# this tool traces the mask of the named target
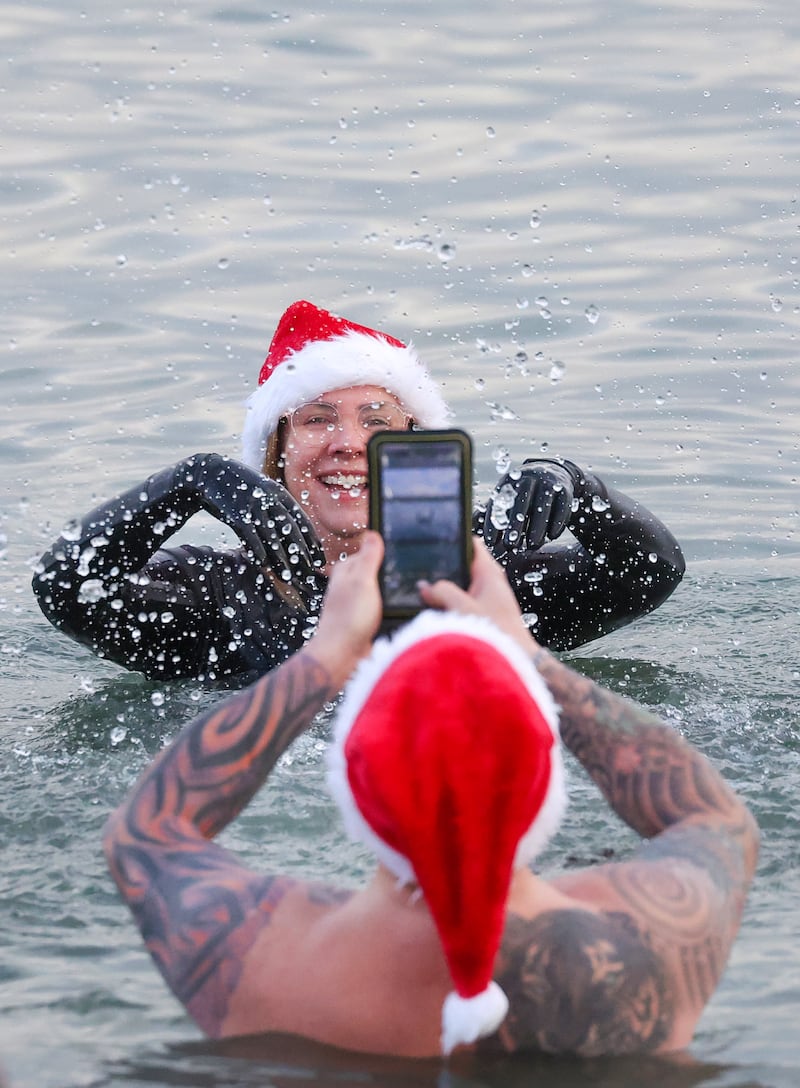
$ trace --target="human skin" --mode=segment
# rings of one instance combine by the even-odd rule
[[[383,551],[379,537],[367,532],[358,555],[336,566],[315,637],[290,661],[189,724],[149,768],[106,825],[105,848],[111,871],[164,978],[203,1030],[214,1037],[278,1030],[357,1050],[425,1057],[438,1053],[440,1007],[451,984],[426,903],[381,868],[362,890],[339,888],[250,870],[212,839],[248,804],[292,740],[303,732],[368,650],[381,616],[376,577]],[[546,879],[524,868],[514,872],[495,977],[510,999],[510,1013],[496,1035],[477,1044],[484,1050],[533,1050],[586,1055],[662,1052],[684,1048],[725,967],[757,859],[758,833],[753,817],[703,756],[656,716],[570,670],[532,640],[501,570],[478,540],[469,592],[445,581],[420,589],[427,605],[485,615],[530,653],[559,706],[562,739],[596,783],[611,808],[645,840],[628,858]]]
[[[284,483],[291,494],[303,507],[317,531],[326,559],[326,573],[330,573],[334,562],[358,550],[368,524],[367,445],[372,430],[359,424],[358,411],[374,404],[388,404],[401,413],[404,409],[398,399],[386,390],[371,384],[339,389],[322,394],[317,400],[335,405],[342,424],[302,442],[291,428],[287,428],[282,457]]]

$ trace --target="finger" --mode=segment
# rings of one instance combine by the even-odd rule
[[[365,565],[365,570],[377,576],[378,571],[384,557],[384,543],[380,534],[372,530],[366,530],[363,535],[359,550],[355,556]]]
[[[547,538],[551,540],[556,539],[565,529],[572,514],[572,490],[565,487],[560,487],[553,494],[547,530]]]
[[[552,491],[548,481],[544,480],[538,476],[530,478],[532,485],[529,504],[527,508],[525,522],[520,528],[527,548],[534,549],[540,547],[546,539],[552,499]]]
[[[524,538],[525,528],[529,519],[530,507],[535,498],[537,479],[524,472],[513,484],[516,493],[513,505],[508,512],[508,525],[503,531],[504,542],[507,548],[513,549],[519,546],[520,540]]]
[[[496,549],[502,534],[502,530],[496,528],[492,520],[493,503],[491,497],[487,503],[484,515],[481,529],[483,538],[486,542],[488,547],[493,551]]]
[[[445,580],[440,580],[432,584],[425,581],[418,582],[418,591],[423,602],[430,607],[440,610],[449,610],[463,612],[476,612],[475,602],[468,593],[452,582]]]
[[[301,556],[313,568],[318,569],[325,566],[325,558],[322,546],[311,522],[300,504],[295,501],[287,491],[282,503],[292,526],[290,534],[290,542],[297,545]]]
[[[260,536],[260,527],[251,522],[239,522],[233,526],[243,546],[252,556],[257,565],[263,565],[269,561],[270,555]]]
[[[484,539],[494,555],[500,556],[518,540],[521,527],[524,522],[532,485],[532,481],[525,475],[506,473],[498,483],[487,504],[483,526]]]

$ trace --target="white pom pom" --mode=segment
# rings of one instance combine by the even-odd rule
[[[458,1044],[468,1044],[492,1033],[500,1026],[508,1011],[509,1005],[507,997],[496,982],[491,981],[485,990],[472,998],[463,998],[453,991],[448,995],[443,1005],[441,1046],[443,1054],[448,1055]]]

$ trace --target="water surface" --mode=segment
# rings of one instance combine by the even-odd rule
[[[800,1075],[796,1022],[800,998],[797,657],[800,605],[798,522],[798,156],[800,13],[788,0],[758,8],[737,0],[549,4],[337,1],[266,10],[257,4],[69,4],[0,6],[2,331],[0,374],[0,836],[4,862],[0,876],[0,1059],[13,1086],[331,1083],[546,1085],[791,1086]],[[175,729],[218,696],[192,684],[154,685],[94,658],[47,626],[28,591],[32,563],[68,519],[196,449],[236,453],[243,408],[280,312],[300,296],[415,341],[477,445],[480,488],[488,490],[505,461],[544,451],[567,456],[653,507],[677,533],[690,565],[684,584],[658,613],[571,656],[575,665],[667,716],[709,756],[751,803],[765,834],[759,873],[727,974],[703,1019],[689,1058],[676,1064],[515,1062],[460,1068],[348,1059],[284,1040],[214,1048],[201,1041],[150,965],[99,858],[99,832],[106,814]],[[368,870],[368,858],[344,843],[322,786],[323,723],[299,743],[226,840],[252,863],[355,882]],[[556,868],[632,846],[575,769],[571,815],[545,861]],[[200,520],[184,534],[214,542],[219,527]]]

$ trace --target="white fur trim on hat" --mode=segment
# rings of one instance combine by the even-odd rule
[[[247,409],[242,438],[242,462],[258,471],[262,470],[268,437],[275,431],[282,416],[327,392],[358,385],[377,385],[395,395],[420,426],[426,429],[447,427],[451,415],[438,386],[431,377],[412,346],[397,346],[381,336],[350,330],[328,339],[310,341],[282,361],[268,378],[247,399]]]
[[[442,1019],[441,1050],[444,1055],[449,1055],[455,1047],[461,1044],[469,1044],[496,1031],[507,1015],[509,1004],[507,996],[498,984],[492,980],[484,991],[470,998],[464,998],[454,991],[449,993],[443,1004]]]

